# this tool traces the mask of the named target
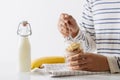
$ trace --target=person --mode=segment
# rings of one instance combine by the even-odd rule
[[[69,60],[71,69],[76,70],[80,70],[93,71],[95,72],[100,71],[98,72],[108,71],[112,73],[119,73],[120,71],[120,7],[117,5],[120,5],[120,0],[85,0],[84,2],[82,14],[81,18],[80,25],[78,25],[75,19],[72,15],[65,13],[61,13],[60,17],[58,21],[58,29],[63,36],[68,41],[74,40],[75,42],[79,41],[78,42],[82,40],[85,46],[84,47],[85,51],[84,54],[80,53],[69,57]],[[71,34],[72,38],[67,38],[70,37]],[[95,52],[96,50],[96,54]],[[83,58],[85,59],[82,59]]]

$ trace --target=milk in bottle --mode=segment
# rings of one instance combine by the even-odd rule
[[[20,38],[19,45],[18,54],[19,52],[19,72],[30,72],[31,68],[31,48],[29,40],[29,36],[31,35],[31,29],[30,24],[26,21],[22,21],[24,22],[20,23],[17,31],[17,34],[21,36],[18,37]]]

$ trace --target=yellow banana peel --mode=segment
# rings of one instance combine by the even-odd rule
[[[41,57],[32,61],[31,65],[31,69],[37,68],[41,68],[42,64],[47,64],[60,63],[65,63],[65,57],[63,56],[44,56],[46,57]]]

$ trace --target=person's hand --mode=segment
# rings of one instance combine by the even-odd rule
[[[75,19],[70,15],[64,13],[63,12],[60,16],[58,23],[58,29],[64,37],[68,37],[69,35],[69,34],[74,38],[77,34],[79,32],[79,28],[77,24]]]
[[[82,54],[77,54],[69,57],[69,60],[68,58],[70,65],[69,63],[69,67],[73,70],[80,70],[91,71],[95,72],[100,71],[100,72],[105,71],[109,71],[110,70],[109,67],[107,59],[105,56],[96,54],[89,53],[86,53]]]

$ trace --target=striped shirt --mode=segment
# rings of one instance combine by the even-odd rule
[[[79,41],[80,40],[84,41],[85,46],[85,50],[88,52],[92,52],[96,50],[98,54],[107,54],[107,57],[111,72],[112,73],[116,72],[120,72],[120,0],[85,0],[83,7],[84,8],[82,14],[82,19],[80,23],[84,30],[79,32],[77,36],[73,39]]]

